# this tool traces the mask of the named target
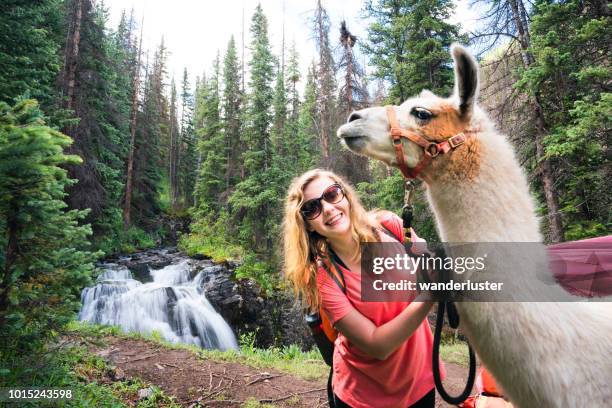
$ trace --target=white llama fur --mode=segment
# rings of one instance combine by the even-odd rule
[[[612,407],[612,303],[561,302],[533,303],[464,303],[457,304],[461,317],[461,326],[478,355],[514,404],[519,407]],[[418,128],[419,124],[410,113],[414,105],[434,110],[442,103],[451,104],[458,110],[461,102],[467,108],[472,127],[481,129],[476,138],[482,150],[478,172],[474,178],[449,180],[426,172],[427,196],[434,213],[441,238],[446,242],[542,242],[533,201],[530,195],[526,178],[506,137],[499,134],[484,112],[474,104],[478,89],[476,60],[463,48],[456,45],[451,48],[455,64],[455,94],[446,100],[426,91],[395,108],[402,128]],[[352,151],[396,165],[395,152],[391,142],[388,119],[384,107],[374,107],[355,112],[350,121],[338,130],[338,134]],[[542,244],[539,259],[523,259],[523,267],[508,273],[533,273],[545,267],[545,248]],[[422,156],[422,149],[409,141],[404,141],[405,162],[413,168]],[[473,78],[472,90],[463,76],[471,74]],[[559,287],[559,299],[566,295]],[[447,160],[443,155],[433,160]]]

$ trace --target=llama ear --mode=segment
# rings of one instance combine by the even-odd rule
[[[464,48],[456,43],[451,46],[451,52],[455,65],[455,92],[459,101],[459,109],[461,116],[470,117],[472,113],[478,91],[478,64],[472,55]]]
[[[432,92],[428,90],[422,90],[420,94],[419,93],[419,97],[424,98],[428,98],[435,97],[435,94]]]

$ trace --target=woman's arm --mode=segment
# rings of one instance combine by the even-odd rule
[[[367,354],[380,360],[385,360],[390,355],[405,341],[409,338],[424,320],[431,308],[434,302],[428,301],[419,301],[419,296],[392,320],[378,327],[371,321],[355,309],[351,311],[344,317],[337,322],[335,326],[350,342],[356,345],[359,349]]]

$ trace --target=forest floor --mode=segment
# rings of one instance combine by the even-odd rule
[[[130,394],[122,393],[121,401],[128,406],[142,406],[219,407],[306,407],[311,408],[328,406],[326,392],[326,378],[312,379],[308,380],[292,374],[273,369],[255,367],[235,361],[226,361],[208,358],[187,349],[170,349],[158,342],[144,339],[109,336],[103,337],[94,342],[85,341],[79,336],[69,339],[70,343],[84,345],[89,353],[105,361],[108,368],[101,370],[89,370],[85,380],[103,385],[115,385],[119,382],[130,382],[135,380],[139,383],[158,387],[169,403],[141,404],[146,397],[137,394],[147,394],[146,387]],[[452,394],[456,394],[462,389],[467,373],[467,368],[451,363],[446,363],[447,377],[444,384]],[[449,407],[443,403],[437,395],[436,407]]]

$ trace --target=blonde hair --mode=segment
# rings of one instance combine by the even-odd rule
[[[351,223],[351,232],[353,240],[357,243],[358,251],[361,242],[375,242],[380,240],[377,231],[374,227],[379,227],[371,212],[366,212],[354,190],[343,178],[330,171],[319,169],[313,169],[294,179],[289,187],[285,205],[283,228],[283,234],[285,277],[291,282],[297,298],[305,309],[314,310],[319,309],[320,301],[316,283],[317,263],[318,259],[328,256],[328,244],[327,239],[314,231],[308,231],[306,223],[301,214],[300,209],[304,201],[304,191],[308,184],[321,177],[327,177],[341,186],[349,205],[349,216]]]

